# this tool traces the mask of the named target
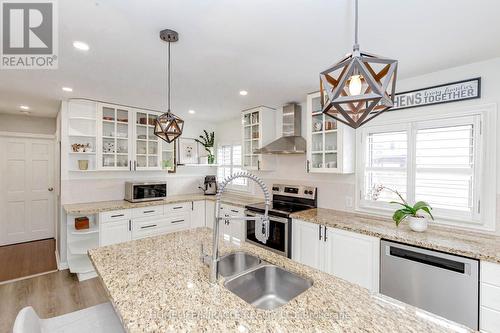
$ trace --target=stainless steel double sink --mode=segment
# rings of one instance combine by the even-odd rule
[[[311,287],[313,282],[272,264],[263,261],[257,257],[245,252],[235,252],[222,257],[219,262],[219,273],[225,278],[224,287],[248,303],[260,309],[271,310],[275,309],[287,303]]]

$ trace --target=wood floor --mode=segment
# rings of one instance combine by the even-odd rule
[[[42,273],[57,270],[57,265],[55,255],[55,239],[45,239],[47,240],[42,240],[18,244],[3,246],[0,247],[0,283],[6,281]]]
[[[79,310],[84,308],[103,303],[108,301],[106,293],[100,282],[97,278],[81,282],[78,282],[76,276],[70,274],[68,270],[64,270],[10,283],[0,285],[0,333],[4,333],[11,332],[15,318],[20,309],[26,306],[32,306],[41,318],[48,318]]]

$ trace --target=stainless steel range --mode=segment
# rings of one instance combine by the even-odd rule
[[[290,215],[293,213],[317,207],[317,189],[314,187],[291,185],[274,184],[272,188],[273,199],[269,211],[270,224],[269,237],[265,244],[259,241],[255,236],[255,221],[247,221],[246,228],[246,241],[262,247],[287,257],[291,258],[292,225]],[[247,205],[245,212],[247,216],[258,216],[264,214],[265,206],[264,202],[256,204]]]

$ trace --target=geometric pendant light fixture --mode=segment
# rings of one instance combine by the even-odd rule
[[[167,112],[157,117],[155,123],[154,134],[170,144],[172,142],[182,134],[184,125],[184,120],[175,115],[171,111],[171,67],[170,44],[179,40],[178,32],[168,29],[160,31],[160,38],[164,41],[168,42],[168,54],[167,77],[167,84],[168,88],[167,95]]]
[[[358,128],[370,120],[391,108],[394,104],[398,60],[393,60],[360,51],[358,41],[358,0],[355,0],[355,40],[352,53],[347,55],[331,67],[320,73],[320,88],[323,113],[353,128]]]

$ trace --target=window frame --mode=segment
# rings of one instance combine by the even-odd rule
[[[218,182],[220,181],[218,178],[219,168],[230,168],[230,174],[233,174],[235,168],[243,170],[243,161],[242,159],[241,164],[238,165],[234,164],[233,152],[234,146],[239,146],[243,149],[241,142],[235,142],[231,143],[219,143],[217,146],[217,157],[219,154],[219,150],[223,147],[230,147],[230,156],[231,164],[229,165],[223,164],[219,161],[217,168],[217,176]],[[250,191],[248,181],[246,181],[246,185],[242,185],[228,184],[227,186],[227,190],[233,192],[239,192],[248,193]],[[242,158],[243,159],[243,155]]]
[[[373,201],[364,199],[365,164],[367,135],[371,133],[381,132],[400,131],[406,130],[408,135],[407,174],[406,172],[408,197],[413,198],[409,191],[415,192],[415,183],[409,180],[416,180],[416,139],[418,129],[452,126],[463,123],[464,117],[470,117],[479,130],[474,135],[475,162],[474,175],[474,205],[476,209],[473,213],[471,218],[466,218],[463,214],[455,213],[451,211],[435,209],[434,211],[437,224],[491,231],[495,230],[496,222],[496,128],[496,104],[486,104],[451,110],[444,112],[436,112],[436,108],[420,112],[414,110],[389,112],[382,126],[376,121],[359,129],[356,134],[356,158],[355,211],[385,216],[391,216],[396,206],[382,202],[375,205]]]

